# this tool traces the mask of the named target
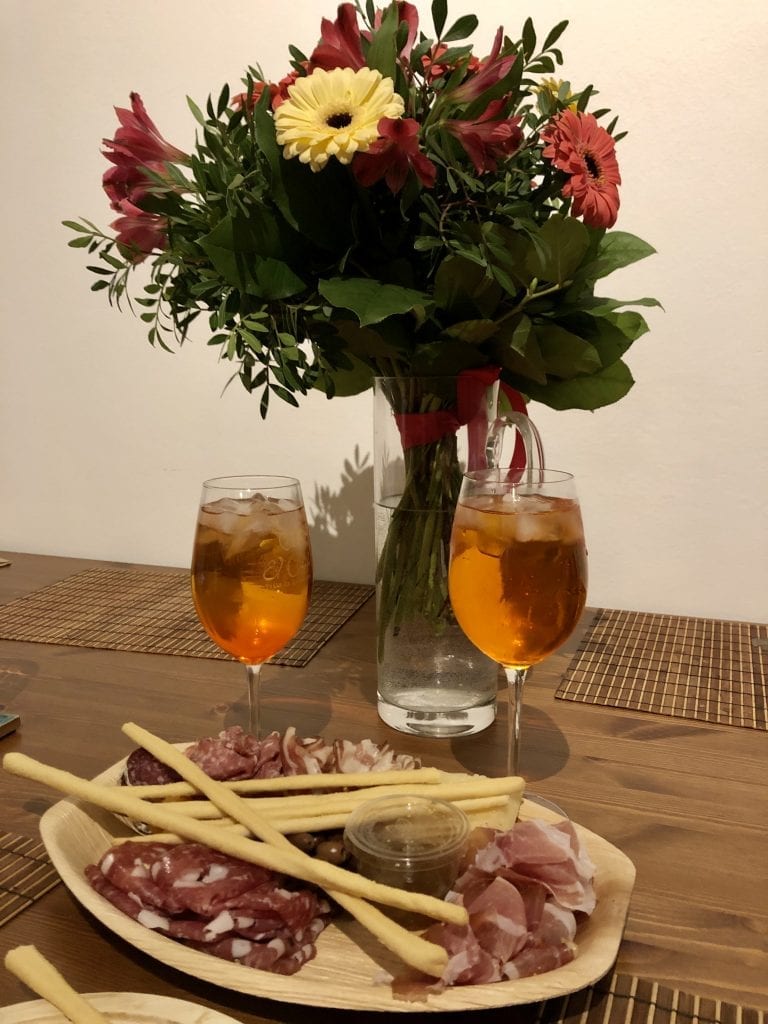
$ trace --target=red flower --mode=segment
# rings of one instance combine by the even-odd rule
[[[383,178],[393,194],[399,192],[405,184],[411,168],[425,187],[433,187],[436,176],[436,166],[419,150],[418,135],[419,125],[415,119],[409,118],[392,119],[383,117],[378,124],[380,138],[373,142],[367,151],[355,155],[352,167],[358,182],[366,188]]]
[[[421,61],[424,74],[428,82],[432,82],[452,72],[456,67],[455,63],[441,63],[440,58],[449,48],[443,43],[434,45],[430,53],[422,56]],[[476,72],[480,64],[480,59],[472,55],[467,65],[467,71],[471,73]]]
[[[362,50],[360,29],[358,25],[356,7],[351,3],[342,3],[338,8],[336,22],[323,18],[321,24],[321,41],[310,56],[310,64],[313,68],[322,68],[326,70],[349,67],[358,70],[366,65]]]
[[[135,264],[141,262],[156,249],[165,249],[167,245],[167,219],[157,214],[150,214],[124,199],[120,208],[123,215],[110,225],[117,233],[116,241],[122,252]]]
[[[137,206],[147,194],[154,182],[142,171],[145,168],[159,174],[163,173],[164,163],[149,163],[141,165],[127,163],[113,166],[104,173],[102,181],[103,187],[110,200],[111,209],[122,212],[122,205],[125,200]]]
[[[508,73],[516,58],[515,53],[499,58],[503,36],[503,30],[501,26],[497,31],[491,53],[488,57],[481,61],[476,71],[467,78],[455,89],[449,94],[451,99],[457,103],[467,103],[479,97],[484,92],[498,82]]]
[[[247,97],[245,92],[236,95],[232,97],[231,104],[234,109],[238,109],[246,107],[250,110],[258,103],[265,89],[268,89],[274,104],[274,99],[278,92],[279,86],[275,84],[258,81],[253,83],[250,97]]]
[[[457,138],[469,156],[479,174],[489,171],[494,172],[497,168],[497,158],[511,155],[517,151],[523,138],[520,126],[521,117],[507,118],[496,118],[505,105],[505,99],[497,99],[490,102],[481,116],[474,121],[458,120],[449,120],[444,123],[445,128]]]
[[[541,133],[546,145],[542,153],[558,169],[570,175],[563,188],[563,195],[573,199],[572,212],[575,217],[582,216],[585,224],[598,228],[610,228],[616,223],[620,202],[618,189],[621,179],[612,136],[598,125],[594,115],[564,110]]]
[[[115,108],[121,127],[116,131],[114,139],[102,141],[111,151],[104,154],[109,160],[117,165],[131,165],[182,161],[188,161],[188,155],[165,140],[147,114],[140,96],[136,93],[130,93],[131,110],[124,108]]]

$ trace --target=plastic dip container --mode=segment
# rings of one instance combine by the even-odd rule
[[[462,810],[445,801],[418,795],[403,794],[376,798],[360,805],[349,817],[344,832],[344,841],[359,873],[375,881],[410,891],[424,893],[441,898],[448,892],[457,875],[470,830],[469,820]]]

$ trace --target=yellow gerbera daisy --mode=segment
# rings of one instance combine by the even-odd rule
[[[402,98],[394,92],[393,80],[370,68],[337,68],[330,71],[316,69],[310,75],[298,79],[288,90],[289,98],[278,107],[274,115],[277,143],[284,147],[283,154],[286,159],[298,156],[301,162],[309,164],[314,172],[322,169],[332,155],[344,164],[349,164],[357,151],[364,152],[378,137],[378,124],[381,118],[398,118],[405,112]]]

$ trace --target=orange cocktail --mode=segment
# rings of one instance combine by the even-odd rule
[[[574,499],[537,494],[504,493],[462,497],[456,511],[453,528],[449,582],[451,599],[456,618],[469,638],[479,649],[505,666],[523,668],[536,664],[553,652],[573,631],[586,602],[587,565],[584,535],[578,501]]]
[[[312,579],[309,537],[303,507],[288,500],[275,500],[256,496],[244,498],[220,498],[203,504],[199,511],[192,562],[192,591],[198,615],[206,631],[219,646],[246,664],[261,663],[281,649],[295,636],[307,613]]]

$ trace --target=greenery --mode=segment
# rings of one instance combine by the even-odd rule
[[[323,23],[321,42],[308,57],[294,46],[284,82],[268,84],[258,66],[248,69],[239,98],[225,87],[201,109],[189,101],[198,131],[190,154],[168,145],[140,108],[137,125],[124,122],[106,154],[127,184],[112,205],[121,215],[110,235],[86,220],[64,222],[76,233],[69,243],[97,255],[93,286],[118,307],[129,305],[146,324],[151,344],[170,349],[195,332],[236,367],[234,375],[248,391],[260,394],[260,412],[266,416],[272,396],[297,405],[299,396],[318,388],[329,396],[354,394],[371,386],[374,375],[455,375],[473,367],[499,366],[502,379],[530,399],[557,409],[594,409],[622,399],[634,382],[623,356],[648,325],[636,307],[659,305],[653,298],[624,302],[597,296],[594,289],[607,275],[654,252],[651,246],[629,233],[604,227],[612,218],[588,208],[578,220],[569,186],[576,178],[561,161],[545,156],[546,132],[564,113],[573,112],[581,125],[604,119],[602,143],[623,137],[605,109],[588,112],[597,91],[551,78],[563,59],[558,44],[568,22],[561,22],[540,41],[529,18],[517,39],[499,36],[493,54],[479,62],[467,40],[478,24],[473,14],[449,24],[445,0],[433,0],[431,35],[416,30],[411,4],[346,6],[348,22]],[[402,123],[416,123],[418,154],[431,170],[383,139],[345,164],[331,157],[320,170],[286,155],[277,142],[275,120],[292,82],[326,69],[360,62],[389,79],[403,104]],[[600,151],[572,147],[591,191],[619,199],[614,182],[600,183]],[[393,163],[407,172],[399,189],[360,173],[365,160]]]

